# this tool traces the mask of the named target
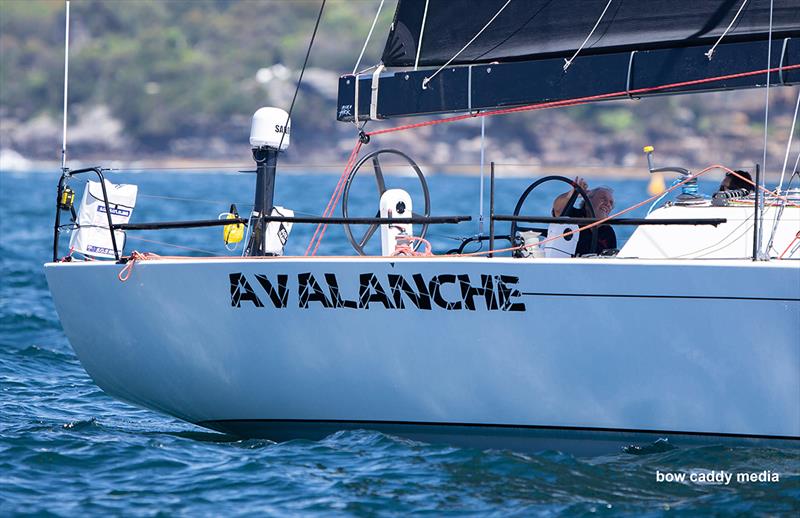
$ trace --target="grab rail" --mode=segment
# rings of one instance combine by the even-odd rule
[[[471,216],[460,215],[450,216],[418,216],[403,218],[358,217],[331,217],[327,218],[319,217],[260,216],[251,220],[243,218],[181,221],[148,222],[138,223],[113,223],[102,169],[98,167],[93,167],[72,171],[64,171],[59,180],[57,192],[53,245],[53,262],[58,261],[58,251],[61,229],[61,206],[60,202],[65,186],[65,181],[74,175],[94,172],[100,180],[115,260],[120,262],[121,256],[116,241],[115,230],[155,230],[185,228],[197,228],[223,226],[234,224],[250,224],[252,220],[267,222],[288,222],[302,224],[317,224],[321,223],[339,225],[354,224],[455,224],[472,220]]]
[[[332,217],[328,218],[314,217],[265,216],[252,219],[267,222],[287,222],[303,224],[316,224],[320,223],[333,224],[425,224],[454,224],[472,220],[471,216],[450,216],[395,218],[363,217]],[[193,228],[223,226],[234,224],[248,224],[250,220],[242,218],[232,218],[234,219],[157,222],[114,224],[113,229],[118,230],[153,230],[183,228]]]
[[[727,218],[666,218],[658,219],[636,218],[611,218],[603,224],[612,225],[637,226],[658,225],[710,225],[717,226],[727,222]],[[493,215],[492,218],[496,221],[515,221],[522,222],[567,224],[572,223],[580,225],[585,225],[601,221],[601,218],[573,217],[558,217],[510,215]]]
[[[115,260],[120,261],[120,255],[117,247],[108,199],[104,177],[101,168],[97,167],[92,167],[70,171],[63,171],[59,181],[57,190],[56,211],[54,229],[53,252],[53,262],[58,261],[58,248],[60,237],[60,214],[61,210],[60,201],[63,193],[65,180],[75,175],[94,172],[99,178],[103,195],[103,200],[106,212]]]

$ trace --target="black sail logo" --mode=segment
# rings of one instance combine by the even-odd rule
[[[386,310],[402,310],[413,309],[427,311],[438,309],[450,311],[475,311],[480,310],[521,312],[526,310],[524,302],[518,301],[522,295],[516,286],[520,279],[516,276],[482,274],[473,279],[469,274],[438,274],[427,278],[419,273],[406,276],[399,274],[388,274],[384,277],[371,273],[363,273],[358,276],[358,289],[350,285],[349,298],[345,296],[335,273],[315,274],[307,272],[291,277],[287,274],[279,274],[272,277],[262,274],[256,274],[250,279],[242,273],[229,273],[230,283],[231,306],[235,308],[247,307],[284,309],[295,303],[290,301],[291,293],[296,293],[296,308],[302,309],[313,308],[363,310],[378,308]]]

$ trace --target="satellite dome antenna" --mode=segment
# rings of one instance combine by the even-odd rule
[[[265,247],[266,239],[267,222],[264,218],[271,215],[274,207],[274,190],[278,152],[288,149],[290,142],[290,131],[291,125],[289,113],[282,109],[274,107],[262,107],[253,114],[249,141],[252,149],[252,154],[257,166],[256,171],[257,177],[254,207],[251,215],[252,235],[245,252],[245,256],[261,256],[268,255]]]

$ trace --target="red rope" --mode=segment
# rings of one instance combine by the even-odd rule
[[[324,218],[330,217],[333,213],[343,192],[344,186],[354,164],[360,150],[362,144],[359,139],[351,152],[349,158],[325,209],[322,216]],[[311,240],[306,250],[304,255],[308,256],[313,246],[313,251],[312,255],[316,255],[316,253],[327,228],[327,224],[319,223],[316,228]],[[314,247],[315,240],[317,245]]]
[[[799,240],[800,240],[800,231],[798,231],[795,236],[795,237],[782,253],[780,254],[779,259],[783,259],[785,254],[786,254],[793,245]]]
[[[510,252],[539,246],[566,236],[577,234],[584,230],[590,229],[603,224],[611,220],[652,202],[666,193],[671,192],[689,182],[712,170],[720,169],[735,176],[774,197],[787,201],[788,199],[778,195],[761,186],[758,186],[751,180],[722,165],[712,165],[694,174],[687,177],[679,183],[675,183],[662,193],[653,196],[625,209],[619,211],[604,218],[571,231],[547,238],[543,240],[525,245],[521,245],[502,249],[488,250],[458,255],[463,256],[477,256],[497,253]]]
[[[483,117],[535,110],[569,106],[594,101],[640,94],[702,84],[775,72],[792,70],[800,68],[800,64],[739,73],[674,83],[659,86],[634,89],[558,101],[554,101],[522,106],[468,114],[404,125],[368,132],[367,136],[372,136],[445,123],[479,117]]]
[[[367,136],[373,136],[479,117],[487,117],[496,115],[578,105],[594,101],[625,97],[641,94],[720,81],[776,72],[800,69],[800,64],[725,75],[686,81],[651,87],[647,87],[557,101],[465,114],[456,116],[387,128],[366,133]],[[346,164],[345,168],[323,213],[323,217],[330,217],[338,204],[341,197],[346,179],[350,173],[362,144],[359,138]],[[304,255],[308,255],[313,248],[312,256],[316,254],[328,225],[319,223]],[[601,221],[578,230],[592,227],[602,223]],[[542,243],[538,243],[530,246],[537,246]],[[728,171],[734,172],[726,168],[722,168]],[[683,184],[676,184],[673,188]],[[481,252],[488,253],[493,251]]]
[[[390,254],[393,256],[433,256],[432,247],[429,241],[420,237],[404,235],[405,236],[398,236],[394,253]],[[413,243],[418,242],[424,245],[424,251],[422,252],[415,251]]]
[[[126,282],[129,278],[134,268],[136,261],[143,260],[159,258],[159,256],[155,254],[146,252],[144,253],[133,250],[135,251],[132,251],[126,264],[124,268],[120,271],[118,275],[118,279],[122,282]]]

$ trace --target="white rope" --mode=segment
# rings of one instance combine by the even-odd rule
[[[800,88],[798,91],[798,96],[792,122],[784,160],[780,180],[775,194],[780,194],[784,179],[786,168],[788,161],[796,123],[798,114],[798,108],[800,108]],[[770,235],[766,248],[767,255],[773,247],[774,240],[777,233],[777,228],[783,214],[783,210],[785,206],[785,202],[779,199],[779,208],[776,210]],[[800,160],[800,155],[797,156]]]
[[[423,36],[425,28],[427,15],[429,4],[429,0],[426,0],[420,32],[417,49],[414,68],[415,72],[418,68],[418,66],[422,45]]]
[[[360,70],[357,72],[353,74],[356,75],[362,75],[373,70],[379,66],[381,65],[377,64],[376,64]]]
[[[728,26],[723,33],[709,50],[705,54],[710,62],[712,58],[716,48],[724,38],[733,26],[741,13],[746,4],[747,4],[748,0],[743,0],[742,4],[734,17]]]
[[[69,30],[70,8],[70,3],[68,0],[66,3],[65,30],[65,44],[64,67],[64,88],[63,111],[62,149],[61,165],[62,171],[66,171],[66,158],[67,136],[67,119],[68,97],[68,82],[69,60]]]
[[[789,139],[787,143],[784,161],[783,163],[781,175],[778,187],[778,192],[781,190],[783,183],[790,153],[791,145],[792,145],[794,132],[797,121],[798,115],[798,110],[800,107],[800,89],[798,89],[798,95],[790,132]]]
[[[774,0],[770,0],[770,10],[768,40],[767,73],[766,81],[764,131],[764,146],[762,162],[761,186],[757,186],[755,195],[757,200],[759,196],[762,201],[760,212],[760,217],[762,224],[758,225],[757,246],[757,254],[760,259],[768,258],[768,254],[762,253],[763,233],[763,226],[764,216],[766,208],[764,203],[766,200],[759,187],[763,188],[766,183],[765,179],[767,171],[766,163],[767,157],[768,133],[769,111],[770,70],[771,64],[772,33],[773,27],[773,14]]]
[[[377,120],[378,118],[377,110],[380,79],[380,74],[384,69],[384,65],[381,63],[374,71],[372,75],[371,84],[370,113],[370,120]]]
[[[359,118],[359,74],[356,74],[354,78],[355,81],[354,86],[354,118],[353,122],[358,130]]]
[[[383,6],[385,1],[386,0],[381,0],[377,11],[368,34],[362,48],[359,56],[355,65],[353,69],[353,74],[355,74],[360,64],[368,44],[370,40],[374,30]]]
[[[423,90],[426,88],[428,83],[445,68],[448,66],[482,34],[494,21],[512,1],[508,0],[505,3],[497,12],[477,34],[452,57],[443,65],[439,68],[430,76],[425,78],[422,83]]]
[[[600,16],[596,22],[594,26],[583,42],[574,54],[569,59],[565,59],[565,63],[563,69],[566,72],[571,65],[575,58],[577,57],[589,40],[601,22],[611,4],[613,0],[608,0],[606,5]]]

